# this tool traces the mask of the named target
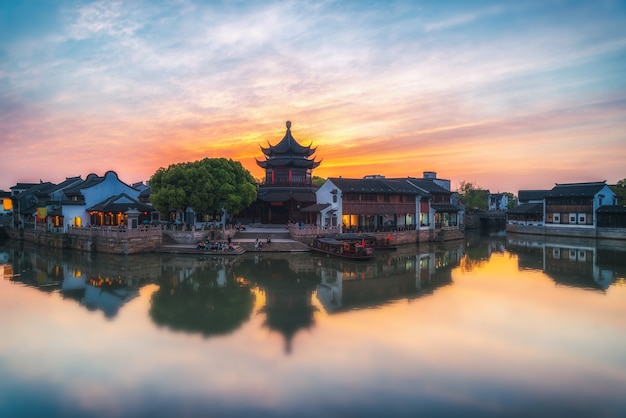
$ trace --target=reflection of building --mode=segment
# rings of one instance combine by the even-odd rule
[[[518,256],[518,266],[523,269],[536,269],[544,271],[556,284],[594,290],[605,290],[617,279],[626,277],[626,248],[618,249],[613,246],[602,247],[597,245],[596,240],[586,240],[586,242],[572,241],[565,238],[555,239],[548,242],[532,240],[523,235],[513,235],[508,242],[508,251]]]
[[[371,308],[404,298],[410,299],[432,293],[436,288],[452,283],[451,270],[459,264],[463,246],[458,248],[442,249],[430,252],[391,257],[371,263],[360,263],[347,260],[320,258],[317,262],[320,281],[317,290],[317,297],[327,312],[338,312],[358,308]]]
[[[312,295],[316,285],[315,276],[308,268],[302,268],[297,272],[291,269],[291,263],[284,258],[263,257],[263,258],[241,260],[243,261],[237,267],[247,272],[241,275],[256,283],[258,287],[265,295],[265,306],[259,311],[266,315],[264,326],[281,334],[285,341],[285,351],[288,355],[292,349],[293,338],[300,330],[313,328],[314,322],[314,314],[316,309],[311,302]]]
[[[314,308],[311,301],[314,286],[311,282],[303,281],[270,280],[261,286],[266,295],[266,304],[260,311],[266,314],[266,319],[264,325],[270,329],[278,332],[284,336],[285,342],[285,351],[288,355],[292,349],[292,342],[295,335],[300,329],[310,329],[314,324]]]
[[[47,292],[58,290],[65,299],[76,301],[88,309],[101,311],[108,317],[114,317],[124,304],[138,295],[138,289],[144,284],[157,278],[160,272],[160,264],[156,258],[138,256],[130,261],[128,257],[111,256],[98,260],[88,253],[72,252],[59,255],[47,251],[45,247],[38,248],[26,246],[20,251],[11,249],[12,269],[22,273],[12,279]]]

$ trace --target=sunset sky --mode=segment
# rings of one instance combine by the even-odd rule
[[[310,1],[12,1],[0,1],[0,189],[7,190],[18,182],[61,181],[68,177],[115,170],[127,184],[147,180],[161,166],[208,157],[225,157],[240,161],[257,179],[264,174],[254,161],[263,157],[259,147],[277,143],[285,134],[285,121],[291,120],[293,136],[302,144],[317,146],[316,158],[323,162],[313,175],[355,177],[378,173],[390,177],[421,176],[423,171],[436,171],[439,177],[449,179],[454,190],[462,180],[495,192],[551,187],[556,183],[605,180],[612,184],[626,177],[626,2],[620,1]]]

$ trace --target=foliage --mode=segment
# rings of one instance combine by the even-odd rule
[[[250,318],[254,303],[254,296],[249,288],[238,286],[236,282],[229,280],[222,287],[217,284],[216,272],[195,270],[187,280],[181,282],[169,280],[164,276],[159,283],[159,290],[152,295],[151,301],[150,314],[155,323],[172,329],[201,334],[205,336],[226,335],[237,329]]]
[[[160,167],[150,179],[151,195],[151,201],[154,207],[161,213],[166,213],[172,210],[185,210],[190,207],[194,212],[215,215],[224,210],[230,213],[237,213],[251,204],[256,198],[256,182],[249,172],[238,162],[223,158],[206,158],[200,161],[172,164],[167,169]]]
[[[626,178],[623,179],[618,181],[616,185],[614,185],[610,186],[613,191],[617,196],[618,200],[618,204],[622,205],[626,204]]]
[[[518,205],[518,201],[516,196],[513,193],[509,192],[503,192],[503,196],[504,195],[508,197],[508,200],[507,209],[511,209],[517,206]]]
[[[312,180],[313,185],[319,188],[320,187],[325,183],[326,179],[318,176],[314,176],[313,175]]]
[[[462,200],[465,205],[466,211],[477,210],[486,210],[488,206],[488,190],[484,190],[470,182],[462,181],[458,187],[457,192],[462,196]]]

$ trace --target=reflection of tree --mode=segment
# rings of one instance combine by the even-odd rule
[[[177,276],[169,280],[161,280],[159,290],[152,295],[150,314],[155,323],[177,330],[201,333],[206,336],[227,334],[234,331],[250,318],[253,307],[254,296],[248,287],[244,287],[231,280],[227,280],[224,286],[218,287],[215,278],[211,279],[207,277],[207,273],[215,273],[203,271],[192,275],[184,281],[179,281]]]
[[[460,261],[460,267],[462,271],[469,272],[483,265],[490,260],[491,252],[491,248],[489,244],[489,240],[475,233],[468,232],[466,233],[465,248],[465,255]]]

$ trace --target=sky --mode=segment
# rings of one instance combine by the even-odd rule
[[[0,190],[7,190],[18,182],[62,181],[66,178],[114,170],[125,183],[146,182],[157,169],[176,163],[223,157],[239,161],[258,180],[264,176],[256,161],[264,159],[260,147],[278,143],[285,134],[285,121],[292,121],[292,134],[301,144],[316,147],[315,159],[322,162],[312,175],[358,178],[376,173],[388,177],[421,177],[424,171],[435,171],[439,178],[449,179],[454,190],[462,181],[495,192],[553,188],[554,183],[606,180],[610,185],[626,177],[626,1],[569,1],[337,1],[171,1],[36,1],[0,0]]]

